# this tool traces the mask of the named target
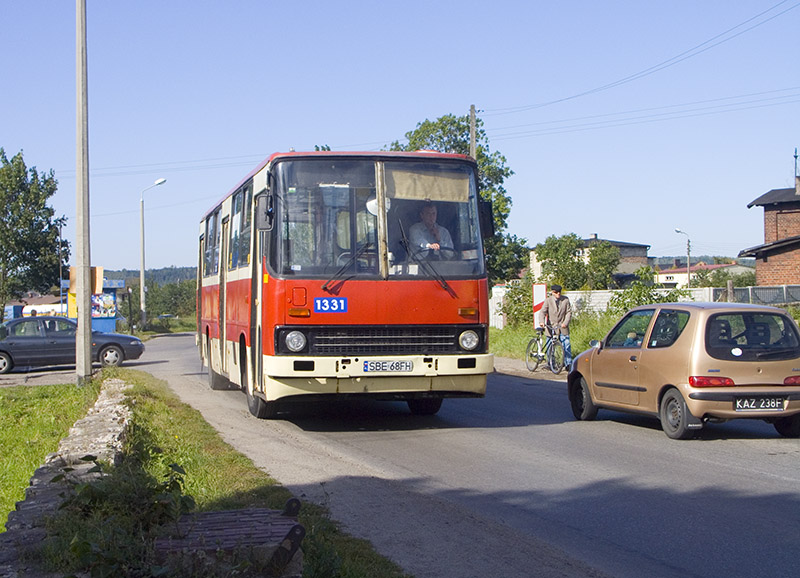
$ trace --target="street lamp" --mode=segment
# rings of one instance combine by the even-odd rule
[[[142,190],[140,201],[140,232],[141,242],[140,251],[141,255],[140,264],[141,265],[140,272],[140,332],[144,329],[146,318],[145,295],[145,233],[144,210],[144,192],[150,189],[163,184],[166,182],[166,178],[160,178],[151,185]]]
[[[678,228],[675,228],[674,231],[679,234],[683,234],[687,236],[687,288],[691,288],[690,265],[690,256],[691,252],[690,245],[690,239],[688,233]]]

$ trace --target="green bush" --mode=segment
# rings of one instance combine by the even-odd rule
[[[507,324],[513,327],[530,327],[533,322],[533,302],[532,293],[533,279],[529,272],[523,278],[509,283],[500,310],[506,316]]]
[[[591,339],[602,340],[619,319],[618,315],[608,312],[597,312],[585,311],[573,316],[570,326],[570,338],[573,356],[589,348]]]

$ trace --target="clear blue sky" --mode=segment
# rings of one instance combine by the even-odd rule
[[[110,2],[88,0],[90,168],[92,263],[111,269],[139,268],[139,199],[142,190],[161,177],[168,183],[146,192],[147,267],[195,265],[200,216],[263,158],[276,151],[307,150],[326,144],[337,150],[378,150],[428,119],[467,112],[474,103],[482,116],[492,149],[503,153],[515,174],[505,185],[514,202],[508,228],[533,246],[549,236],[569,233],[651,245],[650,256],[685,255],[686,237],[673,232],[677,226],[690,234],[693,254],[729,255],[763,242],[763,210],[745,205],[770,189],[794,186],[794,148],[800,145],[800,35],[800,0],[677,0],[669,2],[495,0],[491,2],[456,1],[165,1]],[[51,204],[70,221],[65,233],[74,246],[76,141],[75,1],[3,2],[0,35],[4,58],[0,81],[0,145],[9,157],[23,150],[26,163],[40,171],[54,169],[60,186]]]

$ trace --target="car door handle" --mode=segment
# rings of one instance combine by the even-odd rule
[[[629,358],[629,361],[634,362],[638,361],[637,360],[637,356],[633,355],[632,354]]]

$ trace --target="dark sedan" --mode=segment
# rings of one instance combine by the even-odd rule
[[[25,367],[68,364],[74,365],[76,361],[76,342],[77,324],[74,320],[61,317],[42,316],[13,319],[0,325],[0,374],[7,373],[14,367]],[[119,366],[123,361],[140,358],[144,350],[144,344],[138,338],[128,335],[110,333],[92,332],[92,359],[104,366]]]

